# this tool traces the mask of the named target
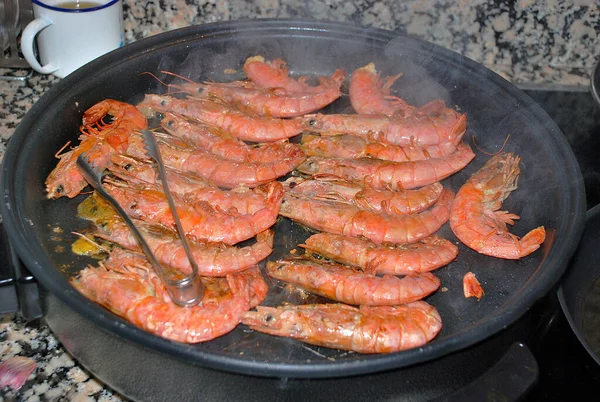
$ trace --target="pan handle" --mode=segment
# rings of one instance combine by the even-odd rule
[[[533,354],[525,344],[515,341],[501,359],[485,373],[466,386],[438,400],[446,402],[473,401],[486,401],[490,400],[503,401],[509,401],[524,400],[526,395],[538,381],[539,371],[537,362]]]
[[[0,238],[1,246],[0,255],[2,267],[0,267],[0,314],[18,312],[21,317],[27,321],[37,319],[43,317],[43,311],[41,307],[39,290],[38,285],[35,279],[29,272],[22,263],[10,243],[1,223],[0,224]]]

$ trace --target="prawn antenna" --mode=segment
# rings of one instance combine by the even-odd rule
[[[146,71],[147,72],[142,72],[138,75],[149,75],[155,79],[161,84],[167,87],[169,87],[169,85],[164,82],[160,79],[154,74],[150,72]]]
[[[78,232],[72,231],[71,233],[78,236],[83,239],[87,241],[98,248],[98,249],[102,250],[107,253],[110,253],[110,250],[109,250],[100,244],[91,239],[87,236],[83,234]]]
[[[163,70],[159,71],[164,74],[170,75],[185,81],[191,83],[195,83],[195,81],[191,80],[192,79],[180,75],[169,71]]]
[[[475,148],[476,148],[483,153],[489,156],[493,156],[497,155],[502,152],[508,141],[510,137],[510,133],[509,135],[508,133],[500,149],[494,153],[488,152],[484,150],[476,143],[475,136],[476,135],[472,134],[471,135],[472,142]]]
[[[54,157],[58,159],[60,159],[60,155],[63,150],[68,147],[71,142],[72,141],[68,141],[67,143],[62,146],[64,147],[62,147],[55,153]]]

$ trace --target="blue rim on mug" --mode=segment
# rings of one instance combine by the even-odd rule
[[[39,0],[32,0],[33,3],[44,8],[56,11],[71,13],[81,13],[95,11],[103,9],[109,7],[114,4],[120,0],[112,0],[105,4],[99,5],[95,7],[86,8],[82,9],[70,9],[53,6],[46,4]]]

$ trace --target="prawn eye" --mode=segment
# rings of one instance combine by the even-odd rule
[[[297,183],[293,181],[289,183],[289,188],[292,189],[296,187],[298,183]]]
[[[317,125],[317,121],[316,119],[312,119],[310,120],[309,121],[309,126],[314,127]]]
[[[167,100],[163,99],[162,101],[161,99],[160,105],[162,106],[166,106],[170,103]]]
[[[173,120],[169,120],[167,123],[167,124],[169,127],[173,127],[175,125],[175,121]]]
[[[265,321],[268,322],[272,321],[274,319],[273,315],[269,314],[265,316]]]
[[[56,192],[57,194],[61,194],[64,190],[64,186],[62,184],[60,185],[56,188]]]
[[[132,166],[130,163],[127,163],[124,167],[125,170],[130,170]]]

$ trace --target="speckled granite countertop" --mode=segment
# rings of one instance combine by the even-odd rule
[[[162,32],[194,24],[248,18],[285,17],[313,18],[353,22],[416,36],[456,51],[482,63],[516,84],[543,86],[588,86],[590,70],[600,55],[600,16],[597,2],[581,0],[561,1],[555,0],[506,2],[498,0],[454,1],[406,1],[334,0],[301,2],[297,0],[243,0],[194,2],[188,0],[137,2],[124,0],[126,43]],[[12,315],[4,315],[0,321],[0,361],[15,355],[29,356],[37,362],[37,368],[18,392],[5,388],[0,390],[0,401],[47,401],[126,400],[103,385],[71,358],[45,325],[35,322],[29,324]],[[46,90],[59,80],[53,77],[35,74],[26,82],[0,81],[0,160],[3,155],[8,140],[25,114]]]

